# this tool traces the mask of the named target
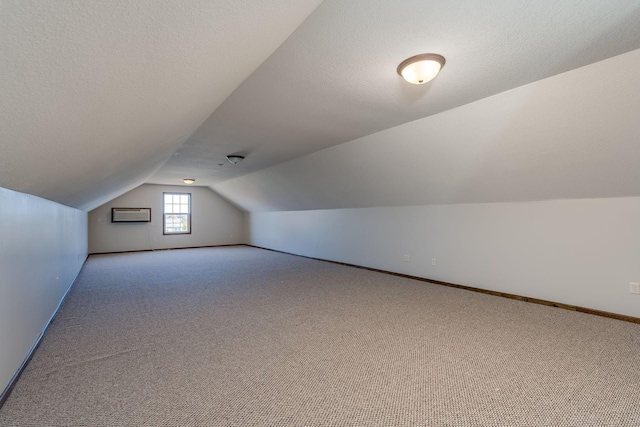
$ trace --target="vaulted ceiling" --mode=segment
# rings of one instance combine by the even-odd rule
[[[88,211],[142,183],[179,184],[183,178],[194,178],[248,211],[528,200],[552,198],[640,196],[639,161],[640,78],[640,4],[635,0],[585,0],[578,2],[490,0],[484,2],[431,0],[313,0],[219,0],[84,2],[6,0],[0,1],[0,186],[29,193]],[[446,57],[447,63],[435,81],[419,87],[406,83],[396,73],[396,66],[409,56],[433,51]],[[235,166],[224,161],[227,154],[244,154],[245,161]]]

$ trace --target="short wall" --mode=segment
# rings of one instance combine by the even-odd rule
[[[247,215],[248,243],[291,253],[348,263],[427,278],[627,315],[640,318],[640,295],[629,294],[629,282],[640,282],[640,198],[623,198],[543,201],[537,202],[446,205],[277,212],[255,212]],[[431,265],[434,257],[437,265]]]
[[[0,188],[0,393],[7,386],[27,357],[78,274],[87,256],[87,213],[34,196]]]

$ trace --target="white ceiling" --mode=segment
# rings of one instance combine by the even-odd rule
[[[213,190],[247,211],[282,211],[464,203],[517,202],[540,200],[640,196],[640,78],[640,49],[501,93],[475,102],[332,147],[246,175],[214,185]]]
[[[262,62],[278,47],[319,4],[321,0],[130,0],[108,1],[0,0],[0,186],[36,195],[78,208],[89,210],[143,183]]]
[[[342,143],[464,104],[640,47],[640,5],[637,0],[606,2],[598,0],[576,2],[493,0],[486,1],[414,0],[353,0],[346,1],[325,1],[260,68],[227,99],[148,182],[170,184],[192,175],[203,185],[211,185],[337,144]],[[410,55],[434,51],[445,56],[447,62],[440,76],[428,86],[413,86],[403,81],[396,73],[396,66]],[[224,155],[233,153],[247,154],[245,162],[235,167],[224,161]]]
[[[248,0],[217,0],[85,2],[2,0],[0,4],[0,185],[88,210],[142,183],[177,184],[187,176],[224,194],[233,202],[248,209],[269,209],[343,206],[319,195],[325,190],[309,191],[310,203],[266,201],[267,190],[253,196],[262,204],[251,204],[238,195],[252,193],[251,173],[330,147],[439,113],[542,79],[640,48],[640,5],[637,0],[528,1],[520,0],[455,1],[437,0],[330,0],[320,1]],[[396,72],[397,64],[409,56],[427,52],[441,53],[448,60],[442,72],[432,83],[417,87],[403,82]],[[338,186],[350,184],[332,179],[330,167],[318,176],[304,172],[276,174],[262,183],[272,187],[314,176],[316,180],[326,179]],[[426,197],[392,202],[412,204],[434,201],[491,201],[492,195],[469,190],[464,197]],[[429,175],[430,183],[461,179],[455,169]],[[490,182],[502,155],[484,159],[485,181]],[[524,176],[549,159],[535,155],[515,175]],[[432,147],[451,159],[459,155],[454,138],[449,145]],[[245,154],[247,159],[236,167],[224,161],[225,154]],[[388,160],[389,177],[404,166]],[[528,188],[529,199],[540,197],[538,188]],[[377,205],[374,197],[352,205]],[[499,110],[507,104],[488,104]],[[515,199],[506,193],[503,201]],[[570,136],[574,128],[562,130]]]

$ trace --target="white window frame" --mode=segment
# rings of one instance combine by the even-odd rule
[[[163,192],[162,207],[163,205],[163,235],[170,235],[191,234],[191,193]],[[177,224],[183,224],[178,230]]]

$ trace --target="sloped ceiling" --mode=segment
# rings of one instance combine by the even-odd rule
[[[567,120],[546,115],[547,103],[499,95],[477,108],[466,104],[640,48],[640,4],[635,0],[584,0],[579,2],[488,0],[484,2],[433,0],[349,0],[289,1],[285,0],[64,2],[4,0],[0,3],[0,115],[0,185],[88,210],[142,183],[177,184],[188,177],[219,192],[246,210],[271,210],[532,199],[555,197],[596,197],[634,193],[628,186],[612,191],[616,181],[595,188],[581,181],[573,187],[563,180],[588,178],[592,165],[607,166],[595,178],[620,174],[615,162],[597,163],[596,156],[608,156],[606,150],[587,150],[575,159],[561,153],[576,151],[571,139],[582,134],[580,119]],[[550,157],[535,150],[535,141],[512,129],[531,124],[516,114],[522,102],[528,114],[551,121],[561,135],[551,135],[550,147],[561,147],[553,163],[558,171],[566,165],[574,175],[556,174],[517,193],[498,186],[493,192],[485,190],[500,179],[501,161],[521,156],[510,170],[514,183],[545,170]],[[438,52],[448,59],[443,71],[433,82],[422,86],[408,85],[395,72],[398,63],[411,55]],[[451,167],[430,167],[429,172],[404,172],[416,166],[380,153],[391,153],[407,160],[428,156],[418,123],[432,116],[439,135],[425,144]],[[367,151],[369,139],[381,146],[357,159],[362,176],[341,172],[330,154],[357,147]],[[480,157],[468,155],[473,139],[494,148],[493,155]],[[554,111],[561,116],[594,99],[574,98]],[[481,123],[486,108],[504,112],[503,122]],[[565,86],[544,85],[534,96],[543,100]],[[495,133],[505,129],[520,147],[516,153]],[[235,167],[224,160],[225,154],[245,154],[246,160]],[[482,185],[461,187],[471,168]],[[416,179],[426,185],[410,192],[401,182]],[[551,195],[539,189],[545,184],[565,189]],[[383,168],[386,182],[365,178]],[[597,128],[596,110],[586,113],[585,120]],[[606,67],[599,67],[598,83],[607,79]],[[614,117],[625,107],[613,98]],[[584,80],[580,89],[590,92],[593,81]],[[386,192],[395,195],[399,187],[407,196],[380,196]],[[450,116],[455,124],[438,125]],[[629,79],[629,67],[618,77]],[[405,123],[409,130],[392,133]],[[398,143],[405,151],[395,154]]]
[[[487,202],[504,202],[561,199],[640,196],[640,78],[640,49],[499,94],[469,104],[314,153],[213,186],[214,190],[247,211],[275,211]]]
[[[520,86],[635,49],[640,47],[640,5],[637,0],[605,2],[594,0],[576,2],[493,0],[479,2],[438,0],[367,0],[333,1],[325,0],[293,35],[246,81],[241,85],[149,181],[161,184],[177,183],[187,176],[198,179],[197,183],[218,189],[218,183],[329,147],[478,100]],[[442,72],[431,84],[416,86],[406,83],[396,73],[396,66],[409,56],[426,52],[440,53],[448,60]],[[248,156],[243,163],[232,167],[223,156],[236,153]],[[391,161],[387,168],[399,169]]]
[[[81,1],[1,0],[0,6],[0,186],[88,210],[144,182],[202,123],[300,24],[319,4],[321,0],[149,0]]]

